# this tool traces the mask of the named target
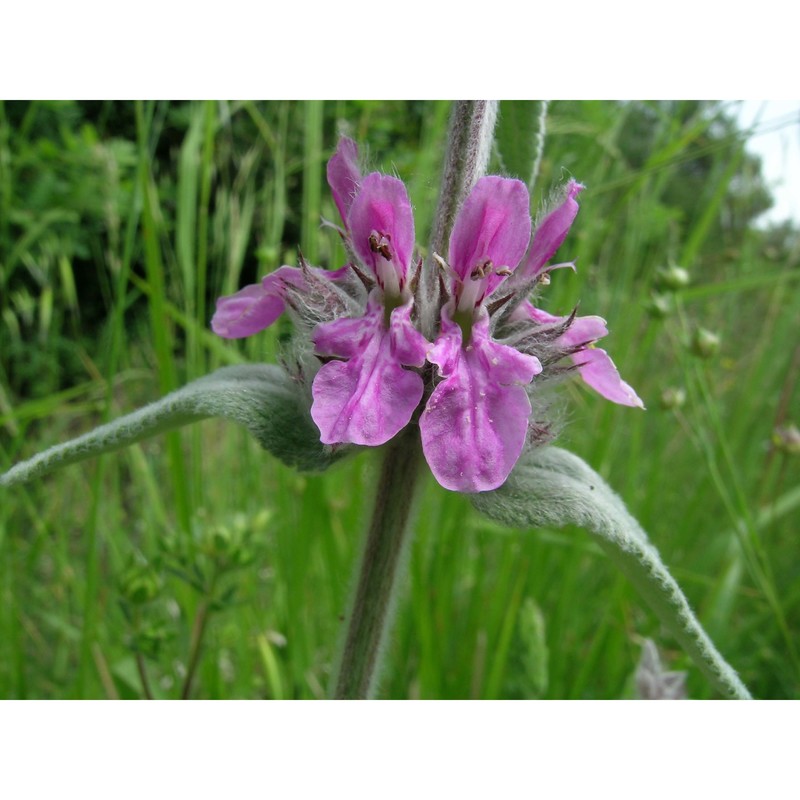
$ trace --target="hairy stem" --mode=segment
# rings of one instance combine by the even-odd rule
[[[457,101],[453,107],[448,136],[448,146],[442,178],[442,185],[435,219],[431,246],[434,251],[442,253],[447,243],[459,207],[477,180],[485,173],[490,153],[498,104],[494,101]]]
[[[347,627],[338,667],[333,676],[332,692],[334,699],[365,699],[374,695],[389,627],[404,566],[404,554],[411,536],[410,523],[415,492],[420,472],[421,456],[418,433],[415,427],[410,427],[387,446],[375,494],[375,504],[368,530],[351,607],[346,619]]]
[[[391,617],[403,567],[403,557],[410,534],[410,522],[421,461],[421,451],[417,426],[410,426],[387,446],[376,492],[374,509],[366,539],[338,666],[333,675],[332,694],[336,699],[363,699],[374,695]],[[422,271],[418,307],[422,332],[432,341],[435,337],[440,305],[438,269],[431,254],[444,252],[460,205],[475,183],[485,172],[491,150],[498,103],[491,101],[459,101],[454,104],[449,127],[447,148],[428,264]]]
[[[497,101],[458,101],[454,103],[448,131],[448,143],[442,177],[442,182],[427,264],[421,275],[420,320],[423,334],[430,338],[434,338],[439,308],[439,287],[438,268],[432,257],[433,252],[446,257],[446,249],[457,212],[463,201],[478,179],[485,173],[491,151],[497,112]]]

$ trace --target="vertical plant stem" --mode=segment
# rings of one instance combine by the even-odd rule
[[[207,286],[209,210],[214,163],[214,143],[217,126],[216,118],[217,104],[212,101],[206,101],[204,105],[204,120],[199,207],[198,211],[196,289],[195,306],[197,310],[197,319],[206,320],[206,284]]]
[[[528,184],[529,191],[532,193],[538,177],[544,150],[546,131],[547,114],[549,103],[547,100],[541,100],[540,105],[538,119],[538,125],[536,135],[536,149],[534,163]]]
[[[84,699],[92,660],[92,646],[95,640],[98,614],[98,593],[100,582],[100,562],[98,529],[100,522],[100,499],[103,493],[101,489],[104,472],[104,459],[99,459],[92,482],[91,507],[85,530],[86,540],[85,581],[83,595],[83,605],[81,639],[78,668],[74,692],[75,699]]]
[[[154,699],[150,685],[146,669],[146,664],[143,656],[141,653],[137,652],[135,657],[137,669],[141,684],[144,697],[149,700]]]
[[[99,678],[108,699],[115,700],[119,700],[120,698],[101,648],[98,643],[95,642],[92,647],[93,654]]]
[[[433,252],[446,257],[446,249],[458,209],[477,180],[485,173],[491,150],[497,113],[497,101],[456,101],[452,110],[448,134],[448,145],[442,175],[442,181],[427,263],[422,273],[419,314],[422,333],[432,341],[435,335],[440,305],[439,272],[431,257]]]
[[[410,536],[410,525],[421,460],[421,449],[417,428],[410,425],[404,433],[395,438],[387,447],[376,491],[374,508],[366,539],[339,663],[332,684],[333,696],[338,699],[362,699],[374,696],[388,630],[404,563],[403,555]],[[444,252],[459,207],[467,194],[485,171],[490,153],[498,104],[491,101],[459,101],[454,104],[448,135],[448,147],[443,170],[441,191],[433,228],[431,253]],[[430,259],[421,277],[420,320],[423,334],[433,340],[439,309],[439,275]]]
[[[189,699],[191,694],[192,684],[199,662],[203,640],[210,612],[209,601],[202,600],[195,616],[191,634],[190,651],[186,675],[184,681],[181,694],[181,699]]]
[[[323,139],[324,101],[309,100],[304,103],[304,151],[303,174],[303,212],[301,232],[302,251],[308,260],[314,264],[318,263],[319,253],[319,231],[320,221],[323,161],[322,143]]]
[[[337,699],[365,699],[374,695],[389,627],[404,566],[404,554],[411,536],[410,523],[421,462],[421,454],[418,433],[415,427],[410,427],[387,446],[375,494],[375,503],[358,572],[358,580],[347,620],[347,628],[338,668],[334,673],[333,696]]]
[[[448,145],[431,244],[431,249],[443,255],[459,207],[475,183],[485,172],[490,154],[497,112],[497,103],[493,101],[457,101],[453,108],[448,136]]]

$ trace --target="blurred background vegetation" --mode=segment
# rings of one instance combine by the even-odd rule
[[[759,698],[800,697],[800,560],[798,554],[800,379],[800,236],[791,223],[763,230],[752,223],[771,202],[757,159],[748,153],[729,104],[706,102],[555,102],[549,108],[548,133],[532,210],[569,174],[587,185],[576,224],[558,257],[577,260],[579,273],[556,272],[541,301],[549,312],[599,313],[609,321],[608,352],[648,406],[646,413],[613,406],[574,383],[565,387],[560,444],[577,452],[610,481],[649,533],[719,647]],[[298,244],[309,262],[335,269],[345,261],[336,236],[319,228],[319,218],[337,219],[323,174],[341,131],[358,140],[370,166],[404,178],[415,208],[418,242],[424,250],[435,205],[450,103],[421,102],[13,102],[0,104],[0,469],[224,365],[275,358],[291,329],[287,321],[248,341],[222,342],[207,328],[215,299],[296,258]],[[298,476],[267,455],[236,427],[212,420],[0,495],[0,698],[110,697],[309,698],[324,696],[375,466],[375,453],[365,453],[321,476]],[[644,638],[654,638],[669,669],[689,669],[689,696],[712,697],[710,688],[582,531],[508,531],[477,516],[466,498],[443,491],[431,478],[425,488],[410,563],[410,585],[399,605],[381,696],[396,698],[612,698],[633,696],[633,676]],[[532,112],[526,104],[503,103],[495,170],[514,175],[515,120]]]

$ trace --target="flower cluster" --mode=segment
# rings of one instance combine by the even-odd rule
[[[554,316],[536,307],[528,298],[553,269],[573,264],[547,265],[564,240],[577,213],[581,185],[571,180],[533,229],[527,188],[521,181],[488,175],[478,181],[464,202],[454,224],[446,259],[434,253],[430,268],[440,269],[439,328],[434,342],[427,341],[418,328],[417,307],[432,298],[420,297],[419,262],[414,262],[415,228],[407,189],[399,179],[375,172],[362,176],[355,143],[343,137],[327,168],[328,181],[343,223],[340,233],[351,261],[339,270],[283,266],[256,284],[218,301],[211,328],[228,339],[249,336],[269,326],[287,310],[312,348],[314,358],[304,368],[304,377],[313,377],[311,415],[325,444],[381,445],[418,418],[423,452],[439,484],[454,491],[477,492],[495,489],[504,482],[526,446],[549,439],[549,427],[532,412],[531,397],[539,398],[546,379],[576,370],[588,385],[616,404],[643,406],[635,391],[622,380],[609,356],[594,344],[608,332],[601,317]]]

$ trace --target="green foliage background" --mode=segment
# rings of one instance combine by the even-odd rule
[[[688,102],[553,102],[533,210],[567,174],[587,184],[576,225],[558,256],[576,259],[579,272],[557,271],[542,300],[551,313],[598,313],[609,321],[608,351],[649,408],[646,413],[613,406],[574,383],[565,386],[560,444],[580,454],[616,488],[657,545],[716,643],[757,697],[800,697],[800,561],[797,557],[800,457],[772,441],[775,429],[800,420],[799,235],[791,226],[759,231],[752,221],[771,202],[759,170],[725,104]],[[336,235],[319,229],[319,219],[338,216],[324,183],[325,164],[341,131],[359,140],[370,166],[404,178],[414,204],[418,242],[424,249],[436,204],[449,102],[31,103],[0,104],[0,469],[226,364],[274,360],[291,331],[287,322],[242,343],[218,340],[207,328],[215,299],[296,258],[297,245],[311,263],[336,268],[345,261]],[[377,461],[367,452],[318,476],[299,476],[268,457],[243,431],[223,423],[207,422],[0,495],[0,698],[108,697],[309,698],[324,696]],[[629,696],[643,637],[654,638],[671,669],[689,668],[676,646],[582,531],[508,531],[477,516],[466,498],[447,493],[430,478],[424,490],[405,592],[399,606],[381,696],[396,698],[611,698]],[[534,107],[502,103],[496,171],[519,172],[531,148],[514,137]],[[719,352],[699,359],[689,346],[701,327],[720,335]],[[689,287],[669,293],[662,269],[673,264],[691,271]],[[712,696],[703,679],[690,668],[689,696]],[[679,389],[687,394],[684,405],[665,409],[664,392]]]

